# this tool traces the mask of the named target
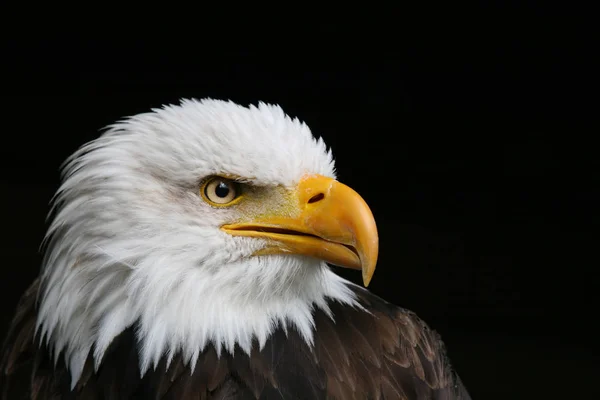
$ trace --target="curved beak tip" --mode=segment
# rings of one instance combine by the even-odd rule
[[[371,277],[366,277],[368,276],[363,275],[363,284],[366,289],[368,287],[371,280]]]
[[[375,271],[378,259],[378,239],[376,238],[371,241],[371,245],[367,252],[360,252],[361,266],[362,277],[364,286],[368,287],[371,281]]]

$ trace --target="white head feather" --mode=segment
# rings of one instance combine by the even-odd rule
[[[42,272],[42,288],[37,326],[41,338],[49,344],[56,360],[63,354],[75,385],[91,350],[97,367],[113,338],[135,322],[139,323],[138,336],[142,374],[163,356],[181,352],[192,369],[199,354],[210,342],[218,349],[232,352],[236,343],[248,353],[254,338],[262,346],[277,325],[293,325],[308,342],[312,342],[313,308],[318,307],[328,312],[327,298],[353,305],[355,301],[346,281],[334,274],[325,263],[300,256],[284,255],[248,257],[264,244],[260,240],[230,236],[218,228],[233,217],[233,209],[210,207],[198,194],[198,184],[204,176],[219,174],[231,174],[243,177],[255,185],[293,187],[306,172],[335,177],[334,162],[323,141],[315,139],[306,125],[285,115],[281,108],[264,104],[247,108],[229,102],[212,100],[187,101],[132,117],[112,126],[101,137],[78,150],[66,163],[63,180],[54,202],[56,214],[47,234],[48,246]]]

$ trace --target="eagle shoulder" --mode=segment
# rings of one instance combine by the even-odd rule
[[[33,340],[35,332],[36,316],[36,301],[39,288],[39,277],[29,287],[20,298],[2,345],[0,363],[0,395],[3,400],[24,399],[35,399],[36,395],[32,386],[32,372],[35,368],[36,352]]]
[[[335,303],[331,307],[333,320],[326,315],[317,313],[316,327],[317,337],[315,343],[317,356],[326,373],[328,397],[343,399],[401,399],[412,400],[427,399],[470,400],[470,396],[450,363],[444,343],[438,333],[433,330],[414,313],[391,304],[360,287],[352,287],[364,310]]]

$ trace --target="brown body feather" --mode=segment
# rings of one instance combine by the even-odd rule
[[[211,345],[201,355],[192,373],[177,355],[167,370],[164,358],[157,368],[140,377],[134,327],[129,328],[115,339],[104,357],[99,370],[95,372],[90,358],[75,389],[71,392],[69,375],[62,360],[55,366],[48,352],[34,340],[38,285],[36,281],[22,297],[4,344],[0,368],[0,392],[3,400],[36,399],[178,399],[345,399],[470,400],[469,395],[450,365],[440,338],[412,313],[394,306],[359,288],[354,289],[362,303],[371,313],[334,303],[330,304],[336,322],[321,311],[315,313],[315,340],[313,348],[309,347],[293,329],[277,329],[261,351],[254,349],[249,357],[239,348],[234,355],[224,354],[219,358]]]

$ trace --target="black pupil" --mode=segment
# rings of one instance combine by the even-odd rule
[[[218,197],[223,198],[227,197],[229,195],[230,189],[229,185],[223,182],[220,182],[217,186],[215,190],[215,193]]]

